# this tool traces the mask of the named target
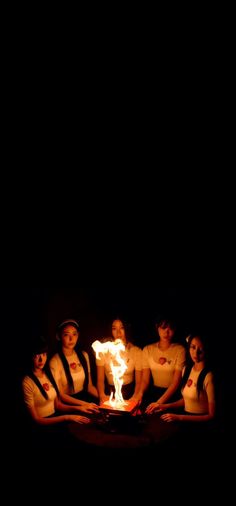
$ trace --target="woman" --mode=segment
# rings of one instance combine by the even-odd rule
[[[27,437],[31,444],[32,449],[36,444],[36,448],[54,446],[62,449],[64,443],[68,444],[70,437],[65,425],[61,422],[67,422],[72,421],[80,424],[89,423],[90,421],[87,417],[81,416],[79,407],[66,405],[61,401],[56,383],[47,364],[47,345],[44,339],[40,337],[36,339],[32,342],[29,359],[30,361],[27,373],[24,377],[22,383],[24,401],[30,418],[25,420],[24,427],[27,427]],[[78,414],[69,414],[71,411]]]
[[[141,400],[148,389],[152,378],[153,382],[153,388],[148,391],[144,404],[146,406],[146,413],[150,414],[154,412],[158,409],[160,403],[164,403],[176,395],[181,382],[182,372],[185,362],[185,348],[180,344],[173,342],[176,330],[176,325],[172,319],[161,317],[156,322],[155,326],[159,339],[156,343],[145,346],[143,350],[143,361],[142,382],[139,396]],[[155,402],[150,402],[150,400]]]
[[[117,339],[121,340],[125,347],[124,351],[120,351],[121,358],[124,360],[126,367],[123,377],[122,395],[124,399],[136,400],[140,388],[142,372],[142,350],[138,347],[132,344],[128,335],[127,327],[123,320],[117,318],[112,321],[111,330],[112,336],[111,340],[115,341]],[[97,387],[101,404],[105,401],[109,399],[111,392],[114,392],[114,381],[111,366],[111,357],[109,353],[100,353],[98,358],[96,358],[97,374]],[[105,384],[107,382],[107,390]]]
[[[188,357],[187,364],[184,371],[182,383],[182,398],[175,402],[158,406],[160,410],[168,410],[174,408],[184,408],[183,412],[179,414],[169,412],[162,415],[162,419],[168,422],[176,421],[185,422],[207,422],[212,420],[215,416],[215,389],[214,378],[207,361],[207,344],[204,337],[198,333],[195,333],[189,336],[188,341],[189,356]]]
[[[99,407],[94,403],[98,397],[98,392],[92,382],[91,375],[89,358],[87,353],[81,349],[79,342],[79,334],[80,330],[78,320],[68,319],[58,325],[57,330],[57,339],[59,343],[59,347],[58,352],[54,355],[50,361],[50,368],[57,384],[62,401],[77,406],[82,406],[84,411],[90,413],[99,412]],[[88,402],[92,400],[93,402]]]

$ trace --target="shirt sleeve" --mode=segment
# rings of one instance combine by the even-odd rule
[[[182,346],[180,346],[180,348],[178,352],[176,361],[175,366],[175,370],[177,370],[182,371],[185,364],[186,358],[186,351],[184,347]]]
[[[204,387],[206,391],[208,399],[208,402],[215,402],[215,393],[214,378],[212,373],[210,371],[206,376],[204,380]]]
[[[136,347],[135,352],[135,370],[140,371],[142,370],[142,350],[138,347]]]
[[[34,405],[34,392],[32,382],[29,377],[25,377],[22,384],[24,401],[27,406],[27,407],[32,408]]]
[[[143,350],[142,351],[142,369],[150,368],[149,363],[149,361],[148,356],[149,358],[148,346],[145,346]]]
[[[49,363],[50,369],[52,373],[58,387],[59,389],[60,379],[60,375],[61,377],[60,370],[60,366],[58,361],[56,357],[57,356],[53,356]]]
[[[89,357],[87,352],[83,351],[83,354],[86,360],[88,369],[88,370],[89,375],[91,371],[90,367],[90,364]]]

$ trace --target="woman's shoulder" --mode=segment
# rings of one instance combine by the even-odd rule
[[[153,342],[155,343],[151,343],[144,346],[143,351],[150,353],[151,352],[155,349],[157,348],[157,342]]]
[[[130,350],[134,353],[138,353],[142,352],[142,349],[138,346],[131,343],[129,343],[128,348]]]
[[[183,351],[186,352],[186,349],[184,345],[180,343],[175,342],[177,343],[172,343],[171,346],[171,348],[179,351]]]
[[[22,381],[22,386],[24,390],[27,389],[31,388],[31,390],[34,386],[34,382],[31,377],[27,375],[25,376],[24,377]]]
[[[207,371],[205,375],[204,382],[205,383],[206,381],[206,383],[210,382],[214,382],[214,373],[211,371]]]
[[[49,361],[50,367],[53,366],[57,365],[61,363],[61,361],[60,357],[58,353],[55,353],[51,358]]]

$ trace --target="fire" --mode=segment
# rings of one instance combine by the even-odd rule
[[[115,390],[115,396],[112,391],[109,401],[103,403],[113,407],[114,408],[122,408],[123,406],[128,404],[123,398],[122,392],[123,378],[124,373],[127,368],[125,361],[121,358],[120,352],[125,350],[125,346],[119,338],[114,341],[110,341],[103,343],[97,340],[93,342],[92,347],[96,353],[96,357],[99,358],[100,353],[111,353],[111,367],[113,378]]]

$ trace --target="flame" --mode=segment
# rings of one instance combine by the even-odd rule
[[[110,364],[113,377],[114,384],[115,390],[115,395],[111,393],[109,400],[104,403],[113,407],[114,408],[121,408],[128,403],[123,399],[122,391],[121,391],[123,383],[123,377],[124,373],[127,368],[125,361],[121,358],[120,352],[125,350],[125,345],[119,338],[114,341],[109,341],[102,343],[97,340],[92,343],[92,347],[96,353],[96,358],[99,358],[100,353],[111,353],[111,362]]]

